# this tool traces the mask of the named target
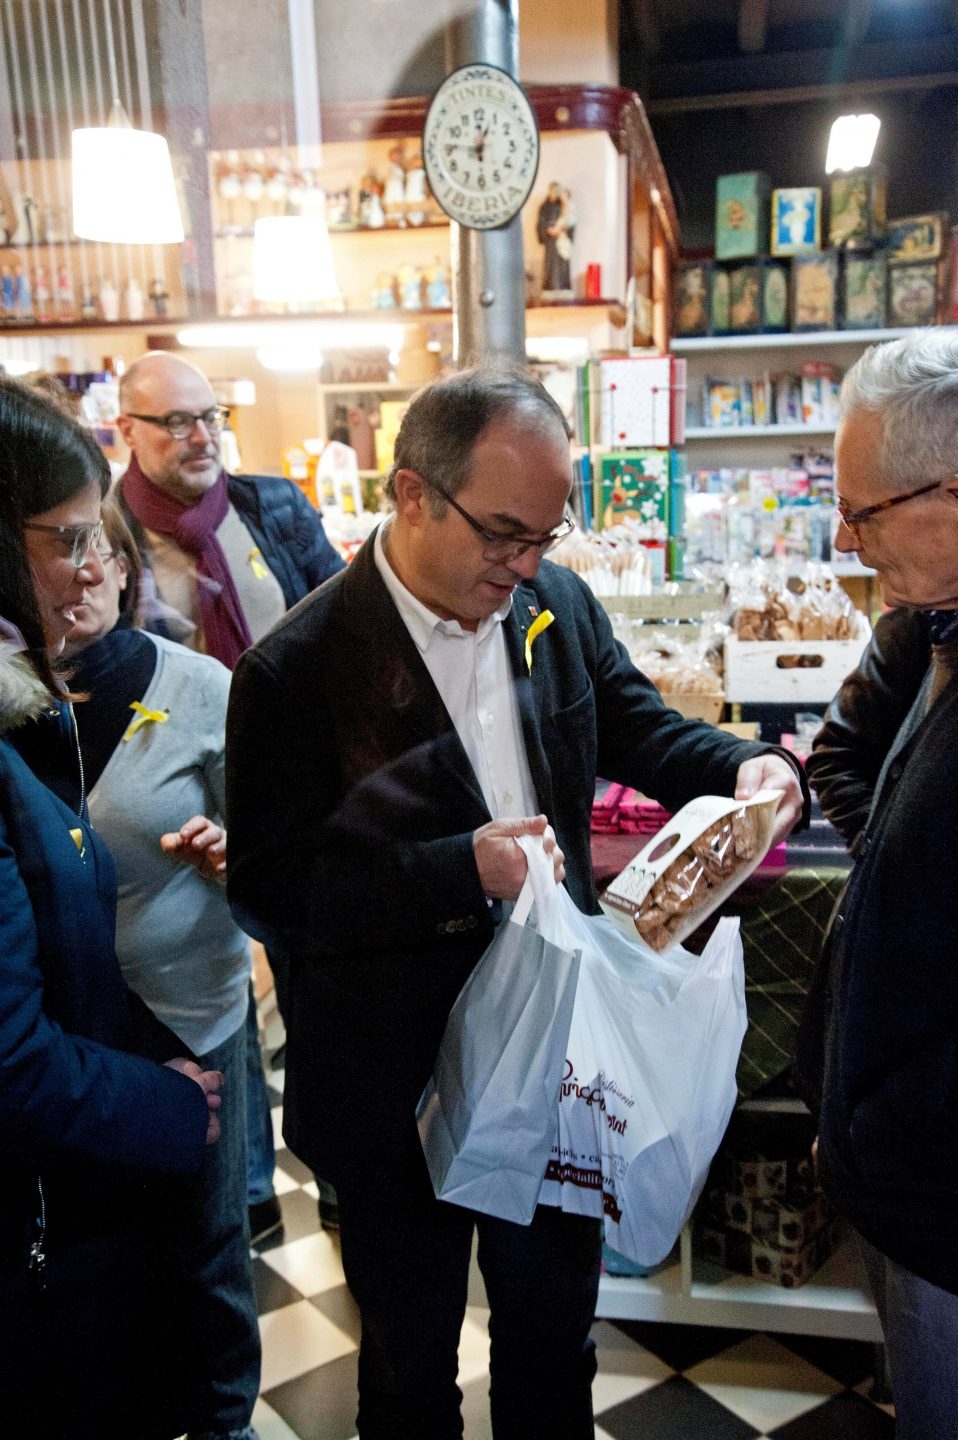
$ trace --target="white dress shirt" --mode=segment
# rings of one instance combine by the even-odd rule
[[[511,597],[492,615],[482,620],[475,632],[465,630],[457,620],[443,620],[420,602],[402,583],[390,565],[383,546],[383,536],[391,522],[388,518],[376,531],[374,546],[375,564],[437,688],[479,781],[484,799],[493,818],[521,818],[540,813],[522,734],[519,711],[502,624],[513,606]]]

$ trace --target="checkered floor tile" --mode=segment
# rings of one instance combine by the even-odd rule
[[[594,1327],[599,1369],[593,1390],[597,1440],[817,1440],[893,1440],[892,1411],[871,1400],[873,1347],[861,1343],[675,1325],[599,1320]],[[281,1126],[283,1073],[281,1050],[269,1073],[277,1149],[276,1188],[284,1216],[284,1228],[254,1248],[254,1275],[264,1350],[262,1390],[253,1418],[262,1440],[354,1440],[359,1318],[343,1279],[337,1238],[319,1228],[316,1185],[308,1170],[282,1145]],[[464,1397],[465,1440],[491,1440],[487,1401],[488,1349],[485,1309],[470,1305],[461,1336],[459,1381]]]

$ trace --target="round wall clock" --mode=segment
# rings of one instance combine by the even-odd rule
[[[430,104],[423,131],[423,157],[428,180],[437,201],[450,218],[469,228],[483,230],[504,226],[521,210],[535,181],[539,158],[539,135],[534,113],[524,91],[508,73],[494,66],[476,63],[461,67],[448,76],[436,92]]]

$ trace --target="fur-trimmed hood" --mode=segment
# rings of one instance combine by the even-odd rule
[[[9,647],[0,642],[0,736],[51,710],[53,702],[50,693],[34,671],[24,653],[12,653]]]

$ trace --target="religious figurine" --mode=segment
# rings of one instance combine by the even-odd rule
[[[542,293],[545,298],[566,297],[572,293],[570,261],[572,252],[572,240],[576,219],[571,193],[553,180],[548,187],[547,196],[540,206],[537,219],[537,236],[544,247]]]
[[[58,267],[56,292],[57,298],[57,310],[58,318],[65,320],[75,318],[75,297],[71,273],[68,265],[62,264]]]
[[[145,311],[143,291],[134,276],[130,276],[124,291],[123,307],[126,318],[135,321],[143,319]]]
[[[421,226],[426,220],[425,206],[428,190],[423,158],[420,152],[416,152],[411,158],[405,173],[405,183],[404,200],[406,221],[413,226]]]
[[[17,319],[32,319],[34,313],[31,287],[24,267],[20,259],[15,259],[13,266],[14,296],[14,308]]]
[[[98,298],[100,314],[105,321],[115,321],[119,319],[119,295],[116,288],[110,278],[101,278]]]
[[[437,255],[435,263],[426,273],[427,286],[426,290],[427,304],[431,309],[447,309],[451,307],[451,298],[449,288],[447,271]]]
[[[395,287],[395,278],[390,272],[378,272],[371,294],[372,309],[392,309],[396,308]]]
[[[53,317],[51,311],[51,293],[48,273],[45,266],[39,265],[34,273],[33,294],[36,320],[41,323],[49,322]]]
[[[0,317],[6,322],[14,319],[16,292],[13,270],[10,264],[4,262],[0,267]]]
[[[387,219],[401,226],[405,225],[404,207],[406,174],[404,149],[402,144],[395,144],[388,150],[388,162],[387,177],[383,194],[383,210]]]
[[[400,307],[404,309],[420,309],[422,305],[422,284],[423,278],[421,270],[409,262],[404,262],[398,267],[397,274]]]
[[[170,295],[162,279],[158,277],[152,280],[149,287],[149,296],[155,315],[159,317],[167,315],[167,303]]]

